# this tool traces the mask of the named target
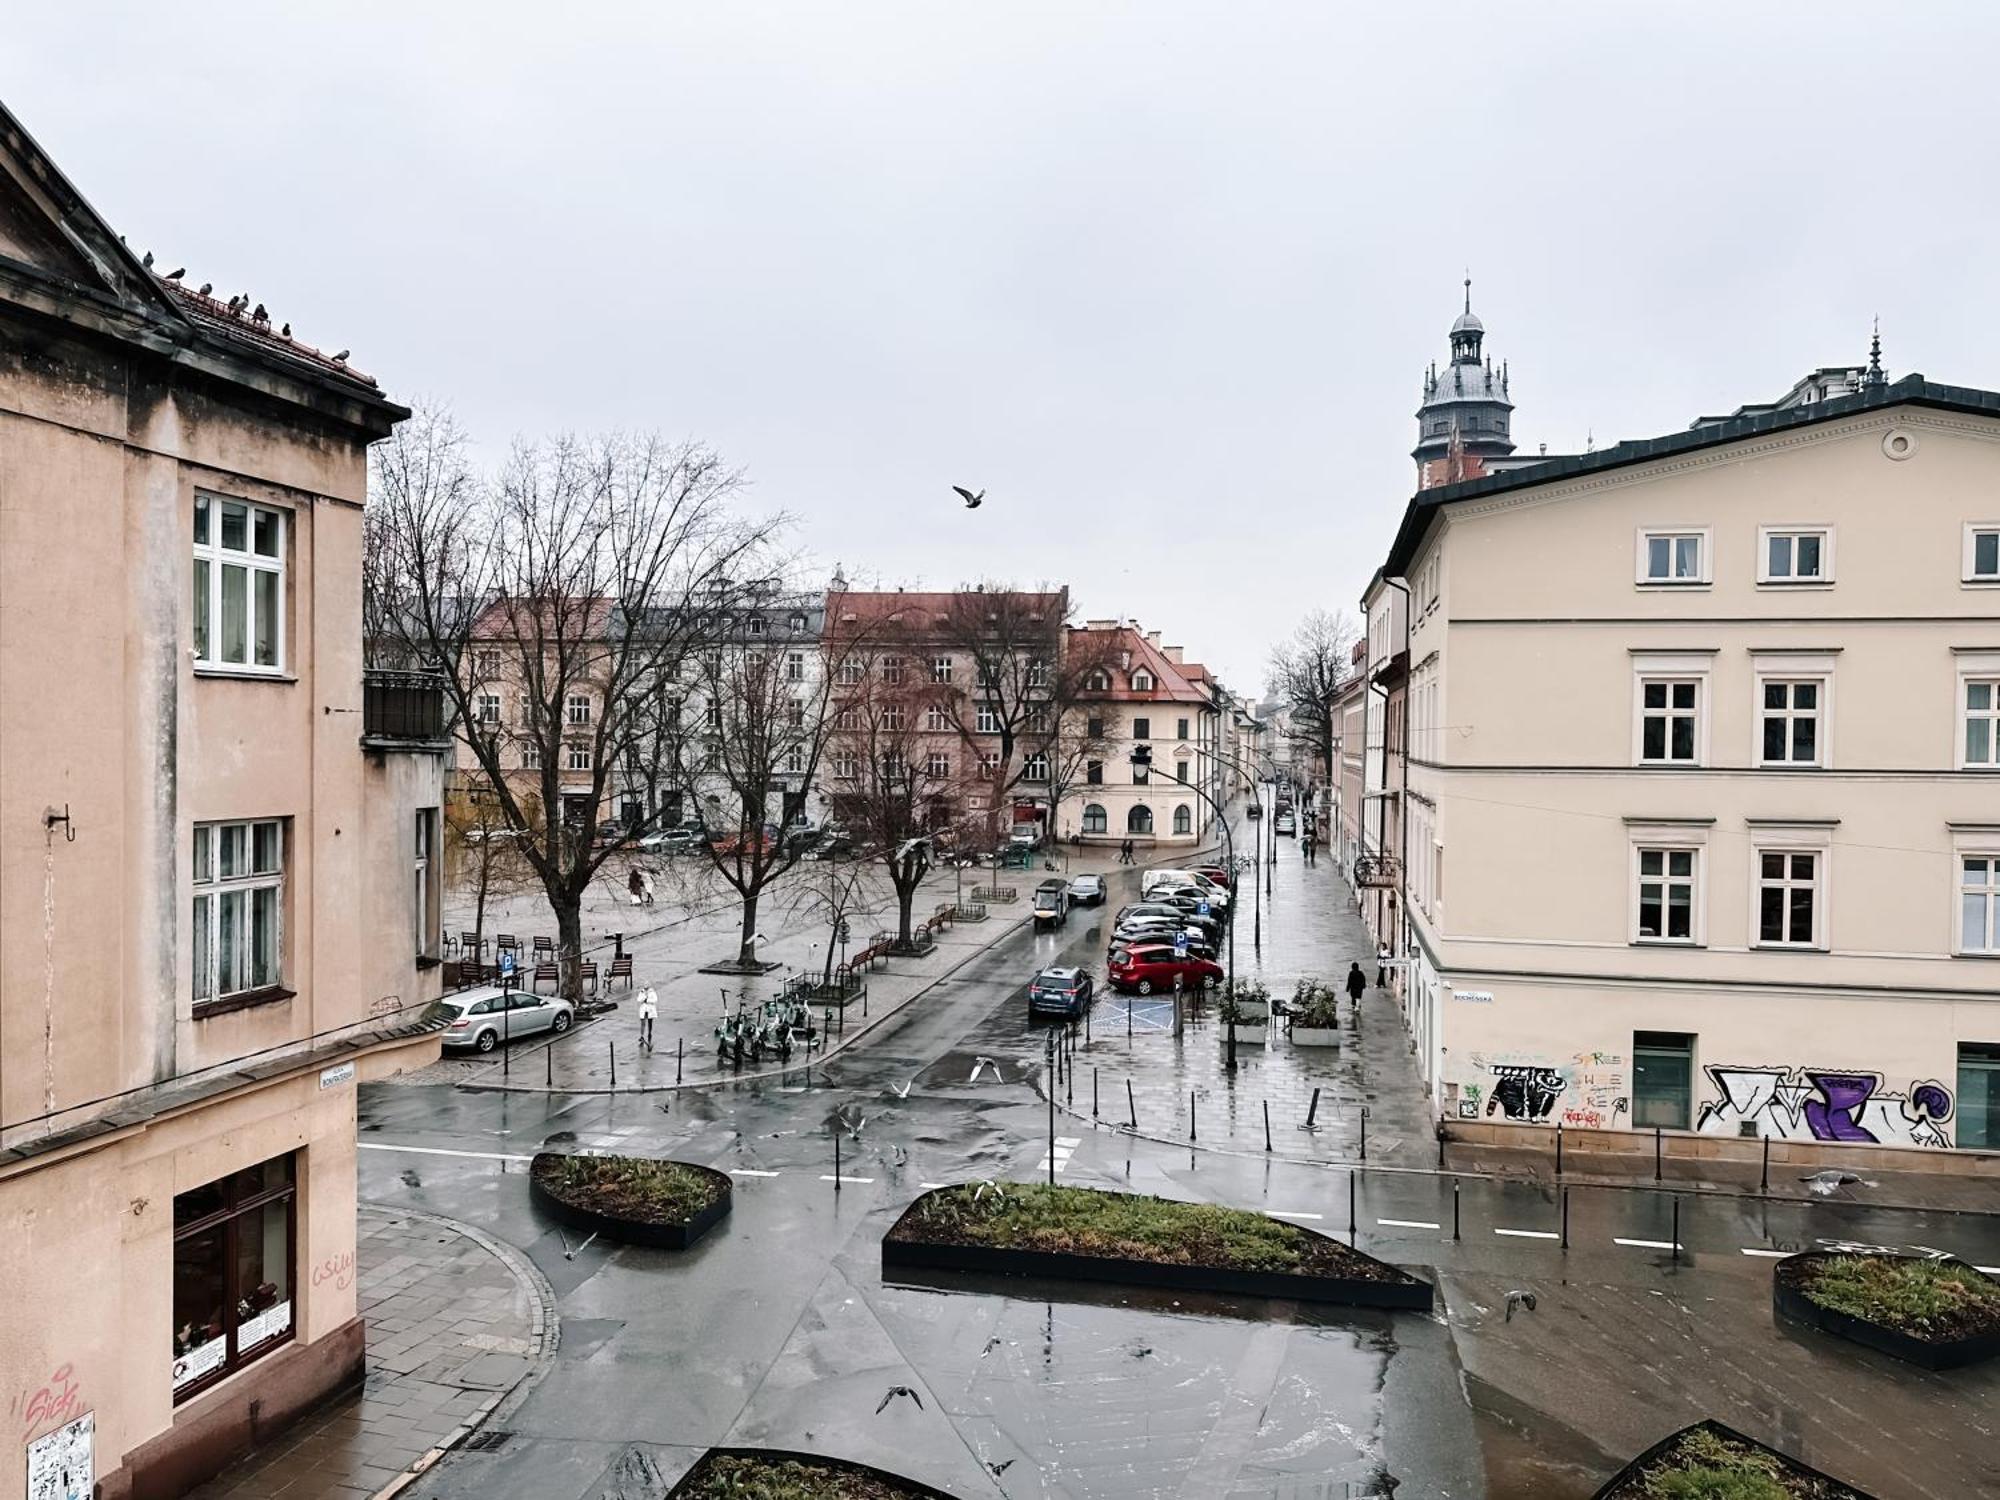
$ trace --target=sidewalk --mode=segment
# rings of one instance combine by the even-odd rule
[[[1369,1163],[1420,1166],[1435,1161],[1435,1132],[1400,1015],[1387,991],[1369,988],[1358,1017],[1343,998],[1339,1048],[1294,1047],[1275,1023],[1267,1046],[1238,1042],[1235,1078],[1226,1069],[1226,1038],[1215,997],[1174,1041],[1171,998],[1103,995],[1091,1016],[1088,1041],[1077,1045],[1074,1072],[1059,1083],[1058,1103],[1083,1119],[1091,1118],[1091,1069],[1097,1070],[1099,1120],[1116,1125],[1137,1117],[1137,1134],[1160,1140],[1205,1146],[1265,1152],[1264,1106],[1269,1105],[1271,1153],[1294,1158],[1352,1161],[1361,1156],[1363,1130]],[[1277,865],[1258,872],[1272,882],[1257,946],[1248,871],[1238,885],[1236,977],[1259,980],[1281,1001],[1307,975],[1338,986],[1357,958],[1372,981],[1374,948],[1354,910],[1349,888],[1330,860],[1307,868],[1290,840],[1279,840]],[[1312,1132],[1304,1130],[1316,1088],[1320,1095]]]
[[[392,1493],[476,1427],[522,1382],[536,1376],[554,1351],[559,1331],[553,1291],[522,1254],[478,1230],[432,1214],[362,1204],[357,1232],[358,1304],[367,1326],[367,1372],[361,1392],[326,1406],[190,1494],[190,1500],[351,1500]]]

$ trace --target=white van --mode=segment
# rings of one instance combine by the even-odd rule
[[[1142,875],[1141,894],[1142,900],[1163,885],[1191,885],[1219,909],[1228,906],[1230,897],[1228,890],[1194,870],[1150,869]]]

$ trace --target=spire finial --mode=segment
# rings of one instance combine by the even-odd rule
[[[1881,348],[1879,329],[1879,315],[1873,321],[1870,348],[1870,357],[1864,384],[1870,387],[1886,385],[1886,375],[1882,367],[1880,358]]]
[[[1464,307],[1464,312],[1470,313],[1470,299],[1469,295],[1471,280],[1468,267],[1465,272],[1464,285],[1465,290]]]

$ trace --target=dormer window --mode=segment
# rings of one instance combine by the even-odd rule
[[[806,616],[802,613],[794,613],[789,616],[788,627],[794,634],[804,631],[807,626]]]
[[[749,619],[748,626],[748,633],[753,636],[760,636],[766,633],[766,623],[762,617],[754,616]]]
[[[1131,686],[1134,691],[1143,692],[1151,691],[1155,685],[1155,680],[1152,674],[1143,669],[1132,672],[1131,679]]]
[[[1092,670],[1089,675],[1086,686],[1088,691],[1095,692],[1104,692],[1110,689],[1110,675],[1102,669]]]

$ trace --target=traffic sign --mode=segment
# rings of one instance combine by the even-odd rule
[[[1185,931],[1176,933],[1174,940],[1174,946],[1177,954],[1185,954],[1189,945],[1189,940]]]
[[[1206,900],[1198,902],[1198,915],[1205,917],[1211,915],[1211,910],[1210,905]]]

